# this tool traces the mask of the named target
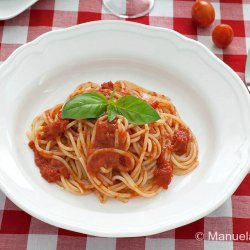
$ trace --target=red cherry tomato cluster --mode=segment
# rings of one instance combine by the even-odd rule
[[[204,0],[198,0],[193,4],[191,14],[192,12],[192,18],[195,23],[199,26],[203,28],[210,26],[213,22],[215,18],[215,13],[213,5],[209,2]],[[219,24],[213,29],[212,34],[212,39],[215,45],[219,48],[225,48],[232,42],[234,34],[232,27],[226,24]]]

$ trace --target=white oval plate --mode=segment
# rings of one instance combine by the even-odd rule
[[[90,23],[55,32],[48,33],[15,51],[12,55],[0,68],[0,87],[1,91],[0,106],[0,180],[1,188],[11,200],[28,213],[48,223],[71,230],[99,236],[120,237],[137,236],[153,234],[178,227],[196,220],[210,213],[224,202],[234,191],[248,172],[250,160],[250,99],[244,84],[234,72],[202,45],[179,34],[174,31],[118,21],[103,21]],[[181,116],[193,130],[198,139],[200,166],[188,175],[174,178],[168,190],[153,198],[139,198],[131,200],[126,204],[111,199],[102,205],[94,195],[84,196],[75,196],[42,179],[33,159],[33,154],[27,146],[27,139],[25,133],[29,128],[34,117],[46,109],[62,101],[81,83],[87,81],[101,82],[119,79],[124,79],[132,81],[146,88],[165,94],[171,98]]]
[[[39,0],[0,0],[0,20],[4,20],[12,18],[16,16],[38,1]]]

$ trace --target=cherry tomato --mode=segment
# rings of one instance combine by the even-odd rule
[[[232,42],[234,34],[232,27],[226,24],[218,24],[214,29],[212,33],[212,38],[215,45],[219,48],[225,48]]]
[[[215,13],[214,8],[211,3],[203,0],[198,0],[200,1],[196,1],[192,7],[192,18],[195,23],[199,26],[204,28],[209,26],[214,21],[215,17]]]

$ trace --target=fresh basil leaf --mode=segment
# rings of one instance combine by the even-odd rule
[[[108,121],[110,122],[116,118],[117,112],[116,108],[114,104],[109,104],[107,108]]]
[[[129,122],[135,124],[144,124],[156,121],[160,119],[160,117],[158,113],[148,104],[144,101],[136,97],[127,95],[125,96],[120,98],[115,104],[118,113],[126,117]]]
[[[106,111],[107,107],[107,101],[104,95],[101,94],[96,92],[87,92],[89,93],[82,94],[74,97],[67,102],[66,103],[63,108],[62,113],[62,118],[79,119],[97,118],[99,117]]]

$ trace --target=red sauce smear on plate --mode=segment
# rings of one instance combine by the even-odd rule
[[[35,164],[39,167],[41,175],[45,179],[49,182],[55,182],[60,180],[60,175],[64,176],[67,180],[70,176],[70,174],[68,170],[64,164],[58,160],[54,159],[48,159],[40,155],[38,151],[35,147],[35,145],[33,141],[29,141],[29,146],[33,151],[34,152]]]

